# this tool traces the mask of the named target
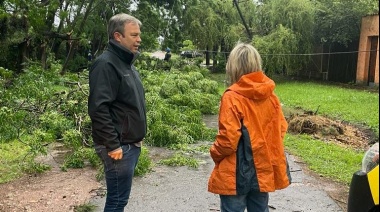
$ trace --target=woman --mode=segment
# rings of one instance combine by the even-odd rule
[[[283,140],[288,126],[283,114],[279,100],[274,93],[275,83],[263,73],[261,66],[261,57],[255,48],[251,44],[238,43],[230,54],[226,67],[226,74],[229,82],[229,86],[222,96],[219,114],[219,130],[214,143],[210,149],[211,156],[216,164],[209,180],[208,191],[220,195],[222,212],[242,212],[246,209],[250,212],[268,212],[269,192],[285,188],[290,185],[291,179],[283,144]]]

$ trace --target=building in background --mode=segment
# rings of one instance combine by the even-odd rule
[[[356,82],[357,84],[373,86],[375,85],[378,86],[379,84],[379,15],[379,14],[366,16],[362,18],[361,31],[360,37],[358,59],[356,77]]]

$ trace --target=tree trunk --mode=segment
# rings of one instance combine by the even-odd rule
[[[328,81],[328,78],[330,66],[330,62],[331,50],[331,46],[332,46],[330,43],[329,48],[329,52],[327,66],[327,70],[325,74],[325,79],[324,80]]]
[[[242,20],[243,24],[245,28],[250,42],[252,42],[253,38],[253,36],[249,28],[249,27],[246,22],[243,16],[237,1],[235,0],[233,0],[233,3],[236,7],[238,11],[239,15]]]
[[[226,53],[226,46],[224,38],[223,40],[222,38],[220,46],[221,52],[223,55],[224,60],[227,61],[227,57],[225,51]]]
[[[210,66],[210,56],[209,47],[207,47],[206,50],[206,65],[207,67]]]
[[[213,70],[216,71],[217,71],[216,68],[217,70],[218,59],[217,54],[218,56],[218,47],[220,46],[216,45],[215,45],[213,49]]]
[[[49,41],[49,37],[44,36],[43,40],[42,38],[42,43],[40,46],[41,64],[44,70],[48,68],[47,60],[48,58],[48,51],[49,53],[48,47]],[[52,30],[54,22],[56,11],[61,7],[57,7],[52,9],[50,8],[48,11],[46,15],[45,24],[45,32],[49,32]],[[50,3],[50,0],[41,0],[41,6],[44,7]],[[61,4],[64,2],[60,1],[60,5]]]
[[[17,68],[20,73],[21,71],[24,67],[25,62],[28,57],[28,53],[27,53],[28,48],[29,38],[25,38],[24,42],[18,45],[19,52],[19,56],[17,64],[18,64],[18,66]]]
[[[58,51],[59,53],[60,44],[61,46],[62,40],[60,39],[54,38],[53,40],[52,47],[52,51],[55,56],[55,58],[56,60],[59,56]],[[62,29],[64,21],[65,20],[61,19],[57,29],[57,33],[60,33]],[[66,3],[64,8],[63,11],[67,12],[69,4],[70,3]],[[60,3],[60,8],[62,11],[63,1],[64,0],[61,0]]]
[[[46,43],[46,39],[44,39],[43,43],[40,45],[41,49],[41,64],[43,69],[46,70],[47,68],[47,58]]]
[[[78,45],[79,42],[75,40],[71,42],[70,49],[65,61],[65,62],[60,73],[62,75],[64,75],[66,72],[67,67],[69,62],[73,57],[77,49]],[[79,32],[83,31],[84,25],[87,20],[88,17],[92,8],[92,6],[94,2],[94,0],[91,0],[89,3],[86,11],[82,21],[78,30]]]

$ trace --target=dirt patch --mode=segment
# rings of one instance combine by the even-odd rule
[[[294,114],[290,115],[287,119],[289,125],[288,132],[294,134],[307,134],[311,135],[316,139],[328,142],[333,142],[339,145],[355,149],[362,150],[367,150],[371,144],[375,143],[377,140],[375,135],[372,131],[361,126],[356,126],[342,121],[332,120],[328,118],[319,115],[309,114],[307,112],[302,114]]]
[[[2,197],[0,201],[0,211],[5,212],[18,212],[22,211],[27,212],[49,212],[53,211],[60,212],[74,211],[74,207],[82,204],[90,200],[97,193],[95,192],[100,185],[95,179],[96,171],[92,169],[85,168],[85,169],[70,170],[66,172],[55,170],[47,172],[41,175],[31,176],[27,176],[9,183],[0,185],[0,196]]]
[[[4,184],[0,184],[0,211],[3,212],[62,212],[74,211],[74,208],[89,201],[92,197],[97,195],[96,191],[101,187],[100,183],[96,181],[97,170],[88,167],[81,169],[70,169],[64,172],[60,168],[67,150],[64,149],[61,144],[55,143],[49,146],[49,155],[38,157],[37,161],[51,166],[51,170],[42,174],[30,175],[24,176],[19,179]]]

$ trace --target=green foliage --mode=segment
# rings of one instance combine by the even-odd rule
[[[33,132],[33,134],[29,137],[27,141],[24,142],[26,145],[30,147],[29,152],[33,157],[32,158],[40,154],[46,155],[48,153],[47,150],[47,145],[53,141],[53,136],[50,135],[52,134],[46,133],[46,132],[39,129],[37,129],[37,130]]]
[[[210,150],[210,145],[201,145],[197,147],[193,150],[198,151],[204,153],[205,153],[209,154]]]
[[[26,111],[15,111],[15,109],[14,108],[10,108],[6,106],[2,106],[4,107],[0,107],[0,119],[5,123],[9,123],[0,125],[0,140],[5,141],[10,141],[16,138],[17,138],[18,134],[20,133],[18,129],[26,127],[27,125],[25,122],[28,117],[29,119],[29,117]]]
[[[80,148],[71,153],[67,154],[65,158],[64,163],[61,167],[61,169],[65,171],[69,168],[84,168],[87,161],[93,167],[98,167],[101,163],[99,158],[96,154],[93,148],[80,147]]]
[[[11,142],[2,142],[0,139],[0,174],[1,172],[0,179],[0,184],[5,183],[23,176],[23,171],[22,173],[23,168],[20,166],[26,162],[26,155],[28,155],[29,147],[20,141],[19,140],[15,140]]]
[[[218,92],[221,96],[223,93],[226,89],[226,74],[224,73],[214,73],[209,76],[209,79],[216,81],[218,84]]]
[[[159,46],[157,38],[161,35],[160,32],[164,33],[165,29],[168,25],[167,21],[163,17],[162,19],[162,14],[165,12],[166,15],[167,11],[160,11],[160,8],[156,7],[157,3],[152,3],[152,4],[148,2],[143,0],[144,1],[139,1],[136,11],[131,11],[131,15],[137,16],[142,23],[143,23],[142,28],[143,33],[141,34],[142,40],[142,47],[146,50],[153,50],[158,48]],[[123,3],[120,7],[126,7]]]
[[[187,166],[193,168],[198,168],[199,166],[199,162],[197,159],[190,157],[188,157],[180,153],[176,153],[170,158],[161,160],[159,163],[160,164],[166,165],[169,166]]]
[[[379,1],[375,0],[340,0],[336,1],[326,0],[317,0],[315,5],[316,9],[316,22],[317,26],[314,35],[315,42],[323,44],[325,43],[329,44],[338,43],[346,46],[350,43],[359,39],[360,34],[361,22],[361,18],[366,15],[377,14],[379,13]]]
[[[57,139],[62,139],[69,148],[75,149],[82,145],[82,141],[89,139],[90,130],[89,117],[81,114],[86,114],[86,101],[81,99],[87,95],[74,88],[67,87],[61,82],[66,80],[53,73],[60,69],[53,63],[51,71],[42,72],[40,68],[36,66],[32,66],[28,67],[28,72],[19,76],[14,85],[5,91],[5,94],[1,104],[6,106],[0,107],[0,117],[10,125],[1,125],[0,139],[3,143],[7,141],[12,142],[12,139],[19,138],[29,148],[27,155],[29,160],[41,154],[47,154],[47,145]],[[37,169],[39,168],[31,163],[26,165],[25,170],[30,169]],[[68,75],[67,80],[75,79],[80,80],[79,78]],[[74,123],[79,124],[80,132],[75,129]],[[86,89],[83,85],[81,89]]]
[[[207,128],[202,121],[201,114],[213,114],[217,113],[220,96],[218,92],[218,84],[211,80],[204,78],[209,74],[208,70],[200,68],[196,66],[189,65],[184,66],[179,69],[168,72],[156,72],[153,74],[148,74],[152,72],[141,71],[141,75],[144,75],[143,79],[146,91],[148,129],[148,133],[145,140],[149,144],[155,146],[161,146],[172,147],[177,145],[193,143],[199,140],[206,139],[212,139],[215,134],[213,130]]]
[[[195,48],[195,47],[192,41],[190,40],[186,40],[182,42],[183,47],[179,50],[183,51],[190,50],[194,50]]]
[[[307,54],[312,52],[313,42],[313,33],[315,25],[315,8],[312,2],[307,0],[273,0],[265,3],[260,10],[262,17],[258,17],[263,25],[263,32],[254,38],[254,44],[258,50],[264,57],[265,66],[268,70],[268,75],[285,68],[290,75],[302,69],[310,59],[307,56],[297,57],[288,54]]]
[[[200,48],[205,49],[209,48],[209,49],[213,48],[216,43],[220,41],[223,36],[223,30],[222,26],[226,24],[223,20],[230,20],[218,14],[222,14],[226,12],[222,10],[218,11],[218,3],[214,1],[199,1],[199,3],[189,8],[186,12],[184,21],[185,27],[184,32],[189,35],[189,36],[194,43],[194,45]]]
[[[152,161],[149,156],[149,150],[144,146],[141,147],[141,152],[137,165],[135,169],[134,175],[137,176],[143,176],[149,172],[150,172],[153,164],[152,165]]]
[[[13,76],[13,72],[12,71],[2,67],[0,67],[0,82],[2,82],[6,80],[11,78]]]
[[[0,41],[2,41],[6,39],[6,37],[8,30],[8,14],[4,13],[4,11],[0,9]]]
[[[217,96],[212,94],[208,94],[197,92],[197,90],[184,94],[178,94],[174,95],[169,98],[169,103],[174,104],[179,106],[183,106],[198,110],[203,114],[216,114],[218,111],[218,104],[216,103],[220,98]],[[215,103],[217,104],[210,104],[210,102]]]
[[[46,171],[51,170],[51,167],[48,165],[41,163],[37,163],[33,161],[30,162],[23,165],[23,171],[28,174],[40,174],[45,172]]]
[[[215,68],[214,66],[213,73],[224,73],[226,72],[226,68],[227,60],[224,54],[224,53],[222,54],[218,54],[216,58],[218,62],[218,63]]]
[[[97,170],[97,173],[95,177],[96,177],[97,181],[102,181],[105,177],[104,169],[104,165],[100,166],[99,166]]]
[[[218,94],[218,86],[217,82],[209,79],[201,79],[203,80],[199,80],[193,83],[194,89],[198,89],[202,91],[203,93],[212,94]]]
[[[88,93],[88,86],[80,75],[68,74],[62,78],[52,74],[60,68],[52,65],[53,72],[42,72],[38,67],[32,66],[28,67],[28,72],[20,76],[18,83],[23,82],[31,92],[27,93],[25,88],[14,87],[6,92],[18,92],[17,99],[26,99],[30,106],[42,101],[44,107],[39,106],[35,113],[31,117],[37,118],[34,125],[37,130],[26,130],[26,122],[21,129],[35,136],[44,134],[51,137],[38,145],[34,143],[29,143],[33,155],[46,154],[46,144],[57,139],[62,140],[66,146],[73,150],[66,157],[61,167],[63,171],[69,168],[82,168],[89,163],[93,166],[99,166],[99,159],[92,149],[83,147],[90,139],[90,131],[91,127],[90,120],[87,114],[86,100]],[[152,145],[171,147],[180,144],[190,144],[199,139],[207,139],[215,135],[215,131],[208,129],[203,123],[201,118],[202,112],[215,112],[218,104],[217,83],[203,78],[208,74],[207,70],[194,66],[185,66],[181,70],[170,72],[162,72],[156,69],[152,72],[141,71],[146,89],[148,108],[148,134],[145,141]],[[187,105],[173,104],[170,99],[174,94],[189,94],[200,98],[199,102],[193,102]],[[150,166],[150,159],[145,157],[148,153],[143,151],[137,174],[142,175],[148,171]],[[2,114],[10,114],[7,106]],[[35,141],[43,141],[42,136],[38,137]],[[32,87],[32,85],[45,91],[42,92]],[[155,66],[155,60],[148,63]]]
[[[78,206],[74,206],[74,212],[94,212],[97,207],[97,206],[87,203],[86,204],[82,204]]]
[[[71,60],[69,61],[68,66],[67,68],[73,72],[77,72],[82,70],[83,69],[87,69],[89,66],[87,56],[86,54],[85,56],[83,52],[83,55],[79,55],[75,57]]]
[[[70,120],[63,115],[65,114],[60,113],[57,111],[48,111],[44,113],[39,117],[40,123],[40,127],[55,136],[55,138],[62,138],[63,134],[65,131],[70,129],[74,126],[72,120]]]
[[[28,69],[26,73],[19,76],[15,79],[10,80],[13,81],[8,88],[2,91],[2,97],[0,101],[0,114],[1,118],[9,124],[8,126],[0,126],[0,128],[4,128],[6,130],[0,132],[0,138],[6,140],[11,140],[24,133],[32,133],[39,125],[39,115],[52,106],[47,103],[53,99],[54,99],[54,90],[49,88],[55,81],[57,77],[46,72],[41,71],[40,67],[31,65]]]
[[[295,57],[291,54],[298,51],[298,39],[296,34],[290,29],[284,27],[280,24],[277,29],[270,34],[266,36],[260,37],[255,37],[253,44],[257,49],[260,53],[263,59],[263,67],[266,73],[266,74],[270,75],[277,72],[281,73],[283,69],[287,70],[289,74],[296,73],[307,61],[307,57],[299,58],[295,59]]]
[[[45,62],[45,57],[66,61],[71,46],[75,56],[68,60],[68,66],[70,70],[76,71],[86,67],[88,62],[86,58],[89,50],[96,56],[104,49],[108,39],[107,30],[107,24],[110,17],[114,14],[121,12],[126,12],[139,18],[142,23],[141,32],[142,40],[141,51],[144,52],[169,46],[175,53],[182,49],[196,49],[209,50],[217,48],[223,52],[229,52],[238,40],[249,42],[243,22],[247,24],[248,30],[260,37],[272,34],[280,24],[297,36],[299,53],[310,53],[312,44],[337,43],[346,44],[358,39],[360,32],[360,20],[362,16],[370,14],[378,14],[379,8],[378,0],[282,0],[260,1],[240,1],[239,4],[242,14],[241,18],[232,1],[208,0],[201,1],[197,0],[160,1],[144,0],[136,1],[136,9],[129,8],[130,1],[108,1],[96,0],[84,2],[80,1],[23,1],[5,0],[0,6],[0,43],[2,47],[0,51],[0,66],[19,72],[31,61]],[[163,44],[159,47],[158,37],[163,38]],[[222,70],[223,63],[219,63],[217,70]]]
[[[86,101],[87,95],[84,89],[88,89],[88,86],[78,86],[79,88],[72,86],[65,86],[65,81],[77,80],[80,81],[79,75],[68,75],[64,78],[60,77],[57,73],[60,69],[56,63],[52,63],[51,70],[45,71],[39,66],[32,65],[27,67],[25,73],[20,75],[14,82],[10,88],[4,91],[4,95],[1,101],[0,116],[3,120],[8,122],[10,125],[1,125],[0,128],[4,130],[0,132],[0,140],[4,142],[27,135],[25,142],[30,148],[30,152],[34,156],[41,154],[46,154],[46,145],[57,139],[64,138],[65,143],[75,146],[80,146],[82,141],[89,138],[89,132],[85,131],[90,129],[90,122],[87,113]],[[75,127],[74,123],[79,124],[80,132],[73,129]],[[69,83],[69,85],[78,85]]]
[[[187,80],[192,84],[193,84],[198,80],[204,79],[204,75],[198,71],[200,69],[197,66],[189,65],[185,66],[181,69],[181,72],[186,73],[182,76]]]
[[[75,129],[69,129],[63,133],[63,140],[65,145],[72,148],[76,149],[82,146],[83,145],[82,140],[82,136],[81,132]]]
[[[179,94],[181,93],[181,89],[177,87],[176,81],[169,81],[162,85],[160,92],[160,96],[162,96],[164,98],[169,98],[169,97],[174,95]],[[182,84],[183,86],[183,83]]]
[[[155,122],[149,127],[149,131],[145,141],[151,145],[156,146],[163,147],[167,147],[180,143],[193,143],[194,139],[187,134],[184,128],[177,128],[173,129],[173,126],[167,124],[161,121],[157,122]]]
[[[22,176],[22,173],[35,174],[42,173],[52,168],[48,165],[37,162],[34,161],[35,157],[41,155],[46,155],[48,152],[48,144],[53,140],[51,135],[40,130],[38,130],[31,136],[24,136],[17,141],[15,141],[4,143],[0,142],[0,155],[3,155],[0,158],[0,171],[2,174],[0,177],[0,183],[9,181],[15,178]]]
[[[22,61],[20,56],[22,55],[22,48],[26,46],[26,39],[28,36],[28,27],[29,29],[28,16],[20,14],[15,14],[7,13],[9,14],[0,13],[1,15],[0,21],[1,25],[0,29],[2,33],[0,33],[0,44],[2,48],[0,50],[0,67],[4,67],[11,70],[15,70],[19,71]]]

